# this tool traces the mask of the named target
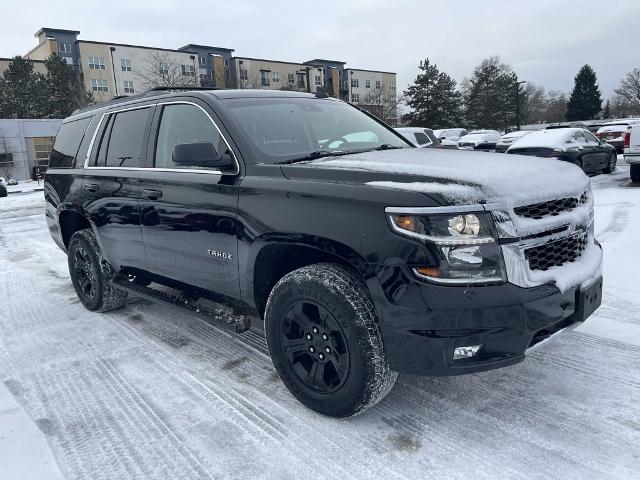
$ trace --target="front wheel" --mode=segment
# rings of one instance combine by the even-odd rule
[[[381,334],[374,308],[364,284],[354,273],[339,265],[326,263],[303,267],[284,276],[273,289],[269,297],[265,313],[265,326],[268,345],[275,368],[286,386],[299,401],[309,408],[327,416],[342,418],[357,415],[383,398],[391,389],[398,375],[389,369],[385,356]]]
[[[126,303],[127,293],[121,290],[114,288],[110,282],[114,275],[113,269],[103,257],[95,235],[89,228],[72,234],[68,248],[68,265],[73,286],[80,301],[87,310],[103,312],[115,309]]]
[[[640,164],[634,164],[630,165],[630,176],[632,181],[640,183]]]
[[[617,160],[617,156],[615,152],[611,152],[607,166],[603,171],[603,173],[608,174],[610,174],[614,172],[616,168]]]

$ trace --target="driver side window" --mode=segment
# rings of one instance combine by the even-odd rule
[[[197,168],[207,168],[209,163],[215,161],[216,156],[226,152],[227,146],[212,120],[207,113],[197,106],[189,104],[171,104],[163,106],[156,145],[154,167],[159,168],[185,168],[176,164],[176,153],[187,146],[194,148],[203,159],[202,166]]]

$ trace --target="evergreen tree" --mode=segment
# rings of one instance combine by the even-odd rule
[[[0,78],[0,118],[42,118],[41,114],[45,97],[43,89],[43,84],[44,80],[42,75],[34,72],[33,62],[28,59],[17,56],[10,61],[8,68]]]
[[[70,115],[75,109],[83,107],[93,102],[93,95],[85,89],[79,78],[76,74],[58,54],[52,54],[45,62],[47,73],[45,77],[46,103],[42,116],[44,118],[64,118]]]
[[[516,95],[520,105],[526,108],[526,91],[521,89],[517,82],[517,77],[509,65],[502,62],[499,57],[494,56],[484,60],[475,69],[472,77],[464,82],[464,92],[465,114],[468,127],[475,128],[506,130],[511,126],[516,124]],[[520,118],[524,118],[521,112]]]
[[[608,119],[612,118],[611,109],[611,103],[609,99],[606,100],[605,106],[603,110],[602,118],[604,119]]]
[[[412,108],[411,112],[404,116],[404,120],[413,126],[422,126],[436,129],[456,126],[460,124],[462,119],[462,95],[457,89],[455,80],[444,72],[440,72],[436,65],[431,63],[427,57],[419,66],[421,72],[404,93],[407,105]]]
[[[599,114],[602,109],[602,98],[597,83],[596,75],[592,67],[587,64],[581,68],[575,78],[574,88],[567,105],[566,119],[569,121],[586,120],[594,119]]]

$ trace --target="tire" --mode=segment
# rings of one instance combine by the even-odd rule
[[[8,196],[8,192],[5,186],[0,186],[0,198],[2,197],[6,197]]]
[[[633,164],[631,165],[630,166],[630,177],[633,182],[635,182],[640,183],[640,164]]]
[[[84,307],[91,311],[104,312],[118,308],[124,305],[127,299],[127,293],[112,286],[110,280],[114,277],[115,273],[113,269],[103,257],[95,235],[90,229],[84,229],[73,234],[70,240],[68,248],[68,265],[73,286],[80,301]]]
[[[603,169],[603,173],[608,174],[610,174],[614,172],[616,168],[617,160],[617,156],[615,152],[612,152],[610,156],[609,161],[607,167]]]
[[[317,412],[331,417],[344,418],[359,414],[385,397],[395,383],[398,374],[390,370],[386,360],[382,338],[374,307],[364,283],[353,273],[338,264],[324,263],[300,268],[284,276],[274,287],[268,299],[265,314],[265,330],[270,353],[275,367],[284,384],[301,403]]]

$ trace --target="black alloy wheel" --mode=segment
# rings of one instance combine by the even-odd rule
[[[320,393],[332,393],[342,387],[349,373],[349,351],[344,332],[337,321],[330,312],[313,300],[306,299],[294,302],[289,308],[284,318],[281,329],[281,345],[291,368],[298,378],[302,382],[309,388]]]
[[[80,245],[74,249],[71,259],[73,270],[73,280],[76,287],[76,291],[80,298],[83,304],[93,303],[97,294],[97,272],[84,246]]]

